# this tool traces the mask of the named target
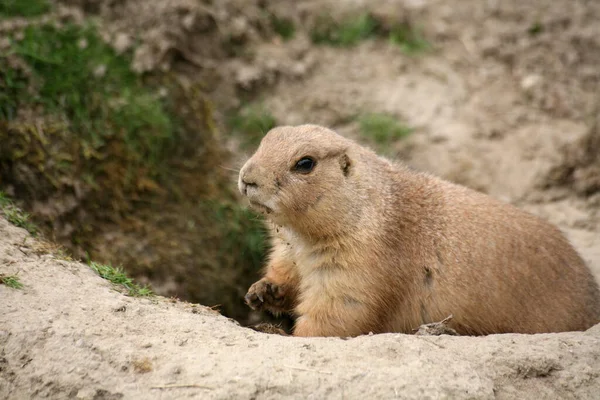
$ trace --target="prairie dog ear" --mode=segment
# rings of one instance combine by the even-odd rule
[[[345,177],[346,176],[347,177],[351,171],[352,166],[352,162],[350,158],[347,153],[344,153],[340,155],[339,159],[340,167]]]

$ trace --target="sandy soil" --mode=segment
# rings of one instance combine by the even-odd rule
[[[160,298],[141,299],[124,296],[84,264],[63,261],[50,255],[37,254],[35,242],[24,230],[12,226],[0,217],[0,273],[18,274],[25,288],[17,291],[0,284],[0,398],[159,399],[200,398],[204,399],[353,398],[392,398],[415,399],[432,398],[477,399],[505,398],[538,399],[594,398],[600,391],[600,324],[585,332],[536,335],[497,335],[476,338],[447,336],[427,337],[396,334],[365,336],[351,339],[331,338],[296,338],[260,333],[242,327],[207,308]]]
[[[420,24],[435,50],[412,58],[384,40],[370,40],[350,49],[312,46],[301,29],[291,42],[264,40],[250,28],[249,52],[242,58],[227,58],[202,51],[201,31],[168,36],[170,28],[179,28],[174,18],[167,27],[138,23],[136,29],[170,37],[185,58],[193,58],[196,48],[204,58],[191,60],[206,74],[217,69],[226,77],[213,89],[216,103],[237,102],[236,89],[252,87],[281,124],[320,123],[359,139],[356,116],[368,112],[388,112],[416,128],[415,134],[397,144],[393,153],[412,165],[509,201],[558,225],[567,234],[600,280],[600,131],[593,118],[600,102],[600,2],[560,0],[539,2],[507,1],[328,1],[304,0],[279,11],[308,26],[314,16],[327,9],[333,14],[354,9],[408,18]],[[0,217],[0,273],[18,274],[25,286],[23,291],[0,287],[0,398],[75,398],[92,399],[143,398],[481,398],[597,398],[600,388],[600,324],[586,332],[540,335],[497,335],[479,338],[459,337],[420,337],[392,334],[354,338],[300,339],[258,333],[239,326],[204,307],[157,298],[139,299],[123,296],[84,265],[37,254],[33,240]],[[169,68],[168,44],[157,49],[143,42],[136,58],[138,69]],[[138,10],[131,0],[115,14],[101,14],[114,35],[131,31],[127,13]],[[186,21],[187,15],[197,15],[197,3],[182,0],[167,2],[163,14]],[[258,17],[236,6],[234,16],[252,24]],[[229,21],[227,13],[215,13],[215,21]],[[162,64],[154,62],[151,50],[160,52]],[[181,14],[167,8],[186,5]],[[278,10],[277,2],[265,1],[272,10]],[[543,27],[538,34],[528,33],[535,26]],[[226,7],[243,3],[229,0]]]

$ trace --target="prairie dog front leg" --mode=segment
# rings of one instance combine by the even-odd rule
[[[299,280],[294,262],[286,256],[283,246],[275,245],[269,261],[265,269],[265,276],[250,287],[245,297],[245,301],[252,309],[259,310],[266,310],[276,314],[284,312],[292,312],[295,306],[298,290]]]

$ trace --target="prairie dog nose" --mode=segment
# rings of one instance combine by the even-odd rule
[[[243,176],[242,179],[242,183],[249,186],[257,186],[257,184],[254,179],[251,178],[247,176]]]
[[[244,177],[242,177],[240,183],[240,192],[241,190],[242,194],[247,195],[248,186],[249,187],[257,187],[257,185],[255,182]]]
[[[248,187],[257,187],[258,185],[255,179],[250,175],[251,169],[251,165],[248,165],[242,169],[240,173],[239,186],[239,190],[243,195],[247,195]]]

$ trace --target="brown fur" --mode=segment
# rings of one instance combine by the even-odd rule
[[[246,300],[252,307],[268,309],[274,312],[293,311],[298,317],[294,331],[296,336],[350,336],[373,332],[412,332],[421,325],[454,316],[450,325],[461,334],[485,334],[511,332],[528,333],[585,330],[600,320],[600,297],[598,285],[580,257],[557,228],[534,216],[483,194],[391,162],[328,129],[313,125],[274,128],[264,137],[257,151],[241,169],[239,184],[241,192],[247,195],[253,207],[265,214],[271,225],[273,248],[264,278],[250,288]],[[306,175],[292,169],[304,155],[316,159],[316,167]]]

